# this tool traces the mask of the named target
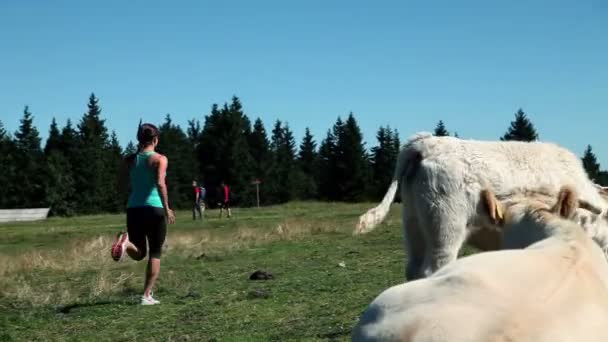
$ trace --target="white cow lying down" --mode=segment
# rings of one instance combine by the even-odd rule
[[[554,144],[538,142],[464,140],[452,137],[436,137],[424,132],[415,135],[401,148],[391,184],[381,203],[361,216],[355,233],[365,233],[370,231],[386,217],[399,185],[401,186],[401,199],[403,203],[403,223],[405,239],[405,249],[408,254],[406,277],[410,280],[430,275],[442,266],[456,259],[460,248],[469,237],[487,223],[482,220],[479,195],[482,188],[487,188],[499,196],[521,189],[534,189],[543,187],[557,194],[562,184],[571,184],[580,195],[581,199],[605,213],[608,208],[608,202],[601,197],[598,188],[589,180],[580,160],[575,154]]]
[[[504,207],[504,220],[500,223],[508,229],[524,226],[519,232],[528,232],[540,229],[553,235],[526,248],[480,253],[459,259],[445,266],[429,277],[391,287],[376,297],[364,312],[352,333],[352,341],[451,342],[486,342],[490,341],[547,342],[572,341],[603,342],[608,340],[608,263],[599,248],[574,221],[557,216],[570,217],[576,204],[576,193],[566,188],[560,200],[551,211],[543,202],[531,201],[526,204]]]
[[[505,218],[496,203],[502,202],[502,207],[515,207],[526,205],[532,201],[537,201],[543,204],[552,205],[558,195],[564,196],[565,192],[556,195],[545,189],[521,190],[497,198],[490,190],[483,190],[480,197],[485,211],[489,213],[487,225],[470,235],[468,243],[484,251],[524,248],[537,241],[544,239],[551,235],[551,231],[538,230],[525,232],[516,230],[528,228],[523,225],[505,230],[505,226],[500,224]],[[583,201],[578,200],[580,207],[575,209],[569,219],[581,226],[588,236],[594,240],[603,251],[608,261],[608,221],[601,214],[600,210]],[[513,212],[524,213],[521,209]],[[512,220],[514,218],[506,218]]]

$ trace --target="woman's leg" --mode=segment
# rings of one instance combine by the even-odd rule
[[[150,257],[147,266],[146,271],[146,275],[144,287],[144,297],[150,297],[153,288],[160,272],[160,258]]]
[[[129,208],[127,211],[127,228],[128,236],[126,246],[126,253],[134,260],[140,261],[144,259],[147,251],[145,231],[146,223],[146,214],[144,208]]]
[[[141,208],[127,208],[127,232],[122,232],[118,234],[112,246],[111,251],[112,258],[116,261],[120,261],[123,257],[125,253],[135,260],[142,260],[146,255],[146,242],[143,227],[144,220],[143,220]]]
[[[153,288],[160,272],[160,260],[162,252],[162,247],[165,241],[166,235],[166,219],[162,208],[154,208],[154,212],[151,214],[152,220],[147,233],[147,237],[149,246],[149,258],[146,271],[146,278],[144,286],[144,297],[150,297]]]

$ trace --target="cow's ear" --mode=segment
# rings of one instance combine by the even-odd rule
[[[556,204],[552,207],[552,212],[564,218],[570,218],[575,212],[579,205],[576,192],[572,187],[568,186],[563,186],[560,190]]]
[[[504,216],[502,206],[500,202],[499,202],[491,191],[485,188],[481,193],[481,198],[482,204],[488,215],[492,224],[500,224],[504,222]]]

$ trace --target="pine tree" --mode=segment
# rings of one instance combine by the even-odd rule
[[[270,162],[270,145],[265,128],[261,119],[257,118],[254,123],[252,132],[248,140],[249,147],[253,162],[254,176],[265,181]]]
[[[74,145],[75,136],[69,119],[66,127],[60,132],[54,117],[49,130],[49,134],[44,151],[46,166],[44,172],[46,201],[50,207],[50,215],[55,216],[69,216],[74,214],[75,208],[75,187],[72,169],[68,155],[76,150],[76,146],[67,148],[70,143]]]
[[[242,105],[238,97],[233,96],[228,110],[229,135],[231,144],[226,145],[229,148],[224,155],[228,162],[228,177],[231,181],[231,187],[232,199],[235,204],[242,206],[252,206],[255,202],[255,189],[251,183],[254,180],[255,176],[251,167],[253,163],[248,142],[252,133],[251,122],[243,110]]]
[[[244,206],[253,205],[255,201],[255,188],[250,184],[254,177],[252,166],[253,162],[248,144],[251,133],[250,121],[244,113],[239,98],[234,96],[229,106],[226,102],[221,110],[215,103],[212,107],[210,115],[206,115],[197,153],[201,167],[201,172],[204,176],[210,200],[214,197],[219,198],[218,186],[223,179],[231,187],[232,199],[234,204]]]
[[[196,149],[198,145],[199,139],[200,141],[201,130],[200,123],[198,120],[192,119],[188,121],[187,135],[191,145]]]
[[[43,152],[40,145],[41,141],[38,130],[33,123],[33,117],[29,110],[28,106],[25,107],[19,130],[14,133],[16,153],[15,157],[16,173],[13,182],[19,185],[18,199],[16,205],[21,207],[30,208],[40,207],[45,205],[45,200],[44,185],[45,181],[43,172],[44,168]]]
[[[82,213],[93,213],[102,212],[108,205],[108,193],[114,192],[115,186],[114,182],[109,182],[111,169],[106,164],[109,147],[107,128],[105,126],[105,120],[101,119],[101,109],[95,95],[91,94],[87,105],[88,110],[83,116],[78,126],[78,148],[72,164],[74,171],[74,179],[76,191],[77,212]]]
[[[213,104],[209,115],[205,116],[203,128],[200,135],[196,153],[200,169],[198,173],[205,176],[204,184],[207,191],[207,199],[212,206],[219,201],[220,194],[218,189],[219,183],[224,174],[220,164],[221,153],[223,148],[223,140],[221,128],[222,114],[219,109],[217,104]]]
[[[316,177],[318,181],[318,191],[320,199],[329,200],[337,200],[337,184],[339,180],[336,176],[336,162],[337,158],[336,151],[336,139],[331,130],[328,129],[326,136],[322,141],[319,147],[318,157],[317,155],[318,174]]]
[[[51,151],[59,149],[60,139],[61,139],[60,134],[55,118],[53,117],[49,131],[49,136],[48,136],[44,150],[44,155],[49,155]]]
[[[300,179],[298,183],[300,187],[297,196],[302,199],[314,199],[317,195],[317,186],[316,171],[317,167],[316,163],[317,159],[316,143],[308,127],[306,127],[304,136],[300,145],[297,159]]]
[[[126,206],[128,196],[127,189],[122,189],[119,185],[119,180],[118,178],[120,174],[123,162],[123,151],[115,131],[111,131],[109,147],[106,154],[106,166],[108,170],[106,173],[107,178],[105,182],[109,189],[115,189],[115,191],[108,191],[109,194],[104,201],[105,205],[104,211],[117,213],[122,211]]]
[[[295,197],[297,191],[296,189],[294,176],[295,164],[295,141],[292,133],[287,124],[283,125],[281,121],[277,120],[272,131],[270,148],[272,155],[272,162],[268,178],[265,185],[268,201],[271,203],[284,203]]]
[[[399,149],[399,139],[396,131],[394,132],[388,127],[380,127],[377,134],[378,145],[371,149],[371,165],[372,171],[371,194],[374,199],[378,200],[382,198],[386,189],[386,187],[392,180],[394,170]]]
[[[592,148],[589,144],[586,149],[582,158],[582,162],[585,169],[589,178],[597,182],[600,174],[600,166],[595,155],[592,150]]]
[[[341,129],[338,127],[336,131],[339,132],[336,148],[338,158],[336,166],[338,179],[342,180],[338,183],[339,199],[346,201],[360,201],[364,199],[367,191],[369,179],[368,158],[364,145],[361,131],[352,112],[351,112]]]
[[[434,131],[434,135],[437,136],[448,136],[450,135],[448,131],[446,129],[444,124],[442,120],[440,120],[437,125]]]
[[[16,153],[16,148],[13,140],[9,133],[5,129],[3,124],[0,120],[0,165],[2,165],[2,172],[0,172],[0,184],[2,184],[2,191],[0,191],[0,208],[16,208],[19,200],[20,193],[15,182],[16,174],[19,172],[15,161]]]
[[[171,207],[178,208],[191,208],[193,202],[191,184],[192,180],[196,177],[196,173],[198,166],[194,157],[194,146],[191,145],[189,137],[184,132],[179,125],[173,124],[171,117],[167,114],[164,122],[159,128],[159,143],[157,147],[158,152],[165,155],[168,159],[167,177],[166,179]]]
[[[597,184],[601,185],[602,186],[608,186],[608,171],[600,171],[598,177]]]
[[[193,179],[198,181],[202,185],[204,185],[204,179],[199,177],[200,168],[199,163],[199,158],[197,154],[199,147],[198,146],[202,132],[199,120],[192,119],[188,121],[187,135],[189,142],[189,150],[192,154],[191,156],[193,164],[195,168],[193,171]]]
[[[522,141],[533,141],[538,140],[538,135],[534,126],[528,118],[521,108],[520,108],[515,115],[515,120],[511,122],[510,127],[500,140],[505,141],[511,140]]]
[[[391,172],[394,172],[394,168],[396,164],[400,150],[401,146],[401,145],[398,132],[396,129],[393,131],[392,138],[393,143],[392,146],[391,154],[393,157],[392,162],[393,168]],[[401,198],[400,191],[397,191],[397,192],[395,196],[395,202],[401,202]]]
[[[49,215],[56,216],[70,216],[74,214],[76,209],[76,202],[74,201],[75,193],[75,186],[72,172],[72,168],[67,157],[59,149],[50,149],[46,158],[46,163],[47,167],[45,184],[47,197],[46,200],[51,209]]]
[[[393,145],[392,146],[392,153],[395,157],[395,161],[399,153],[401,146],[398,132],[395,128],[393,131],[392,138]]]
[[[66,123],[66,126],[62,129],[59,144],[59,148],[68,158],[71,163],[75,163],[75,159],[72,157],[76,156],[79,145],[79,141],[78,132],[73,128],[72,123],[69,118]]]
[[[123,153],[123,157],[124,157],[137,153],[137,148],[133,142],[131,141],[129,141],[129,142],[125,148]]]

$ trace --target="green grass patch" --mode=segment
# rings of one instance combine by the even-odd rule
[[[110,259],[109,249],[112,236],[124,226],[125,215],[110,215],[69,218],[54,218],[41,222],[0,225],[0,300],[0,341],[141,341],[346,341],[358,317],[369,302],[384,289],[404,280],[405,257],[398,204],[394,206],[387,220],[371,233],[361,236],[352,235],[358,216],[374,204],[307,203],[298,202],[266,208],[235,209],[233,219],[218,219],[218,211],[210,211],[204,221],[192,221],[190,212],[178,212],[177,224],[170,226],[159,279],[155,293],[162,305],[145,307],[137,305],[143,285],[144,262],[127,261],[116,263]],[[259,269],[271,272],[275,279],[260,281],[249,280],[249,274]]]

